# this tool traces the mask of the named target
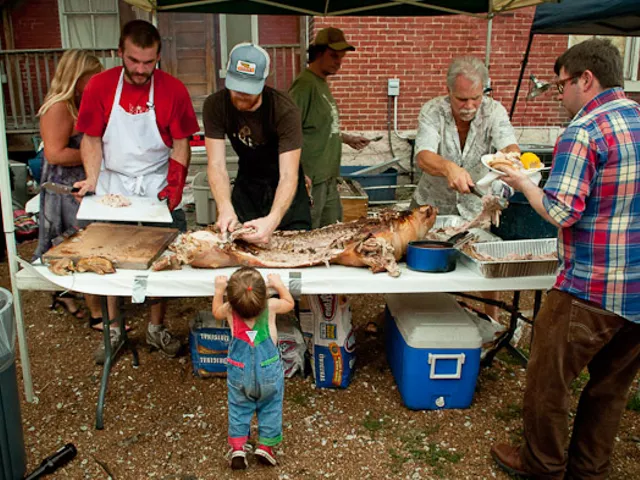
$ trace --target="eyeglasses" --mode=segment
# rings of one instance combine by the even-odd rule
[[[554,83],[557,89],[560,94],[563,94],[566,82],[568,82],[575,79],[580,77],[581,75],[582,74],[578,74],[564,79],[558,80]]]

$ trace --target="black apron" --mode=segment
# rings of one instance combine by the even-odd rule
[[[225,90],[225,114],[226,130],[232,146],[239,158],[239,167],[231,197],[233,207],[241,223],[266,216],[270,213],[279,181],[279,143],[275,124],[272,91],[269,87],[265,87],[261,105],[258,110],[261,114],[261,123],[266,141],[261,145],[248,145],[240,139],[238,134],[243,126],[239,122],[239,118],[236,112],[230,113],[234,108],[228,90]],[[311,230],[311,221],[310,200],[305,186],[303,170],[300,163],[298,175],[298,184],[294,198],[277,229],[282,230]]]

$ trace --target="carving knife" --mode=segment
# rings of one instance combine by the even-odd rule
[[[65,185],[52,182],[46,182],[42,184],[41,183],[41,187],[51,192],[62,194],[71,194],[79,192],[80,190],[79,188]],[[93,195],[93,192],[87,192],[86,196],[87,195]]]

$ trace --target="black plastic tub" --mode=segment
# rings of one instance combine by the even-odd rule
[[[552,238],[557,237],[557,228],[545,220],[536,212],[522,193],[516,192],[509,200],[509,206],[502,212],[499,227],[491,226],[491,232],[497,235],[504,240],[520,240],[529,239]]]

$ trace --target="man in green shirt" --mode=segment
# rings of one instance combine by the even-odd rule
[[[347,42],[343,32],[336,28],[329,27],[319,31],[309,49],[309,66],[296,79],[288,92],[302,113],[303,143],[301,161],[307,182],[311,187],[313,201],[312,212],[312,228],[319,228],[342,220],[342,209],[337,188],[337,178],[340,174],[342,142],[359,151],[370,143],[365,137],[348,135],[340,132],[338,107],[327,82],[327,77],[338,72],[347,51],[355,51],[354,47]]]

